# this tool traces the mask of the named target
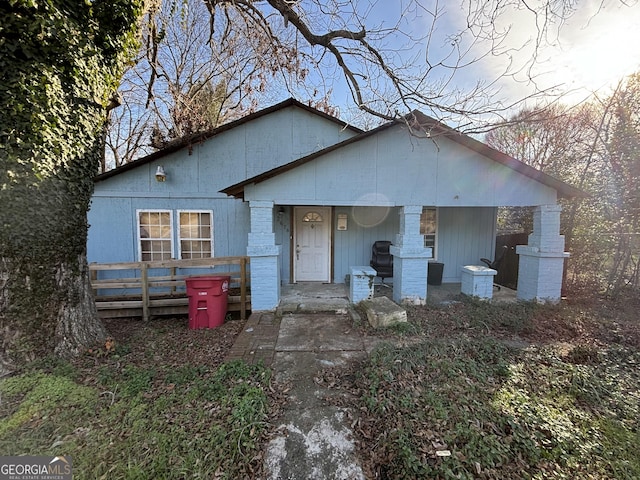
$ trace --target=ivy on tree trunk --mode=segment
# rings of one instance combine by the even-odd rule
[[[104,129],[107,105],[117,86],[125,61],[135,46],[138,21],[142,14],[142,0],[114,1],[17,0],[0,4],[0,106],[0,298],[0,375],[10,372],[37,356],[54,352],[63,356],[76,354],[88,346],[105,341],[106,331],[98,318],[90,287],[86,257],[87,213],[93,189],[93,176],[97,173],[104,148]]]

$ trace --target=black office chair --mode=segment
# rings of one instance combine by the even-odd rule
[[[391,243],[390,241],[375,241],[372,247],[372,257],[369,265],[374,268],[378,277],[380,276],[383,286],[385,278],[393,277],[393,257],[389,250]]]
[[[498,256],[492,261],[485,258],[480,258],[481,262],[485,263],[489,268],[499,271],[499,269],[505,257],[506,253],[509,247],[505,245],[502,248],[502,253]],[[495,286],[498,290],[502,289],[500,285],[494,283],[494,288]]]

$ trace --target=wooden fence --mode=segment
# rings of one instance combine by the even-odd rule
[[[145,321],[156,315],[173,315],[188,314],[188,302],[185,279],[190,277],[208,275],[230,275],[230,287],[228,299],[228,311],[240,311],[240,317],[245,320],[247,310],[251,310],[247,269],[249,257],[222,257],[216,258],[118,263],[91,263],[89,267],[98,313],[101,318],[113,318],[133,316],[141,316]]]
[[[504,257],[497,274],[494,279],[495,283],[505,286],[517,291],[518,278],[519,260],[516,250],[516,245],[527,245],[528,241],[528,233],[514,233],[512,234],[503,234],[496,237],[495,251],[498,256],[504,250]],[[506,245],[507,249],[503,249]]]

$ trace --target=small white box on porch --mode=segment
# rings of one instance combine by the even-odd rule
[[[484,299],[491,299],[493,294],[493,281],[497,271],[488,267],[472,265],[462,267],[461,284],[461,292],[466,295],[473,296]]]
[[[373,268],[365,266],[360,266],[356,267],[351,267],[350,272],[350,292],[349,297],[351,302],[355,304],[360,302],[360,301],[373,298],[374,294],[374,280],[376,275],[376,271]]]

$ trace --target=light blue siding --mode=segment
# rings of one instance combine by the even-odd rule
[[[356,266],[368,266],[371,259],[371,249],[374,242],[378,240],[385,240],[394,241],[399,227],[399,218],[396,208],[336,207],[333,218],[334,244],[334,261],[333,266],[335,283],[344,283],[346,275],[350,273],[350,268]],[[338,231],[336,227],[338,213],[346,213],[348,226],[346,231]]]
[[[258,173],[290,162],[300,157],[351,137],[355,132],[327,119],[296,107],[287,107],[220,133],[206,141],[167,155],[156,161],[147,163],[96,183],[92,204],[89,214],[88,257],[90,262],[121,262],[138,260],[137,229],[136,210],[163,209],[173,210],[174,218],[174,240],[177,239],[175,216],[177,210],[212,210],[214,222],[214,253],[215,257],[246,255],[247,239],[250,226],[248,205],[240,200],[228,197],[218,191]],[[158,165],[163,165],[167,175],[167,182],[156,182],[155,172]]]
[[[443,282],[448,283],[461,281],[461,268],[466,265],[482,265],[479,258],[486,258],[493,259],[495,247],[496,217],[497,211],[495,207],[476,207],[472,208],[438,208],[438,238],[437,261],[444,263]]]
[[[89,239],[87,247],[87,254],[89,262],[109,263],[114,262],[128,262],[137,260],[135,242],[132,238],[136,230],[135,213],[131,214],[131,198],[112,198],[108,201],[98,200],[94,198],[88,216],[90,226],[89,231]]]
[[[413,138],[403,126],[398,125],[336,150],[330,151],[312,161],[257,184],[245,186],[245,199],[273,199],[276,203],[310,205],[350,205],[359,204],[400,206],[405,205],[430,205],[458,207],[469,206],[516,206],[556,204],[557,191],[444,137],[428,138]]]

